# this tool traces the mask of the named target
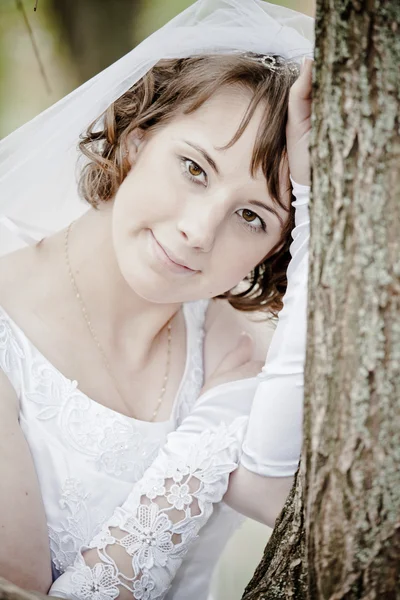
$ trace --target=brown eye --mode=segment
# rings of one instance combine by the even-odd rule
[[[243,217],[245,221],[250,222],[254,221],[257,217],[257,215],[252,211],[247,209],[243,209],[242,216]]]
[[[179,157],[179,159],[181,170],[184,176],[196,185],[207,187],[208,183],[207,174],[197,163],[190,159],[183,157]]]
[[[252,231],[256,232],[261,231],[267,232],[266,222],[254,212],[249,209],[240,209],[236,214],[240,217],[242,224],[244,223],[246,227]]]
[[[199,165],[192,161],[190,161],[188,168],[189,173],[193,176],[196,177],[197,177],[203,173],[203,171]]]

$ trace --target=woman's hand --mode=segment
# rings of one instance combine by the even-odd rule
[[[260,361],[251,360],[253,355],[254,347],[253,341],[250,335],[246,333],[242,333],[239,339],[237,346],[224,357],[210,377],[206,380],[201,392],[202,394],[214,387],[232,381],[254,377],[262,370],[264,363]]]
[[[288,155],[290,175],[295,182],[302,185],[310,185],[309,139],[311,126],[311,102],[312,80],[312,69],[313,59],[306,58],[302,65],[299,77],[293,85],[290,91],[289,99],[288,118],[286,132]]]

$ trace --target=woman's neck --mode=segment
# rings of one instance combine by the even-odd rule
[[[111,210],[107,207],[102,210],[90,210],[70,227],[67,242],[64,231],[57,235],[64,237],[57,242],[63,242],[64,253],[63,260],[68,271],[66,251],[69,259],[72,275],[87,311],[87,316],[91,323],[101,344],[116,355],[129,356],[137,366],[146,362],[156,341],[166,325],[180,309],[180,304],[158,304],[147,301],[136,294],[128,285],[122,276],[117,262],[112,241]],[[79,303],[71,281],[71,299]],[[81,305],[82,319],[84,317]]]

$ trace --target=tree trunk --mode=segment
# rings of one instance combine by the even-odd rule
[[[305,563],[305,538],[304,515],[302,497],[302,478],[301,466],[296,475],[294,484],[281,514],[277,520],[274,529],[267,545],[262,559],[244,593],[243,600],[273,599],[278,600],[305,600],[307,596],[307,569]]]
[[[400,193],[400,4],[398,0],[321,0],[317,3],[315,68],[313,85],[312,180],[310,271],[310,296],[305,394],[304,442],[301,474],[280,518],[259,567],[242,598],[246,600],[291,598],[365,600],[400,598]]]

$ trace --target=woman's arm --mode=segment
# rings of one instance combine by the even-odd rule
[[[284,306],[279,316],[279,321],[269,349],[266,363],[263,370],[264,380],[258,387],[251,412],[240,465],[237,471],[231,476],[226,501],[240,512],[268,524],[272,525],[283,506],[291,485],[291,475],[295,472],[301,452],[302,432],[303,386],[306,340],[309,223],[308,204],[309,200],[310,166],[308,147],[311,123],[312,61],[308,58],[302,65],[301,74],[290,90],[287,130],[286,129],[289,164],[293,187],[296,227],[292,233],[293,241],[291,248],[292,259],[287,272],[288,285],[284,300]]]
[[[291,248],[292,259],[288,271],[288,284],[284,303],[255,396],[244,441],[240,467],[231,475],[228,491],[224,498],[227,503],[241,513],[272,526],[280,512],[289,493],[293,475],[297,468],[301,450],[302,436],[304,365],[305,359],[308,268],[309,219],[308,212],[309,188],[294,183],[296,221]]]
[[[229,391],[229,403],[226,393],[220,393],[222,386],[210,390],[200,398],[193,410],[178,429],[167,436],[167,442],[141,480],[135,485],[124,503],[116,509],[101,531],[77,557],[74,563],[52,586],[50,594],[74,600],[86,600],[92,588],[101,588],[104,600],[132,598],[132,594],[142,595],[150,600],[163,598],[192,543],[213,512],[213,505],[221,501],[228,485],[229,475],[238,465],[247,417],[258,380],[254,378],[227,384]]]
[[[239,465],[238,469],[233,472],[230,477],[228,490],[224,497],[224,502],[238,512],[250,518],[273,528],[277,517],[279,516],[293,483],[293,477],[264,477],[246,469],[243,465]]]
[[[18,421],[18,400],[12,387],[4,373],[0,370],[0,522],[0,575],[26,589],[47,593],[51,583],[51,565],[45,514],[37,478],[32,458],[26,441]]]

